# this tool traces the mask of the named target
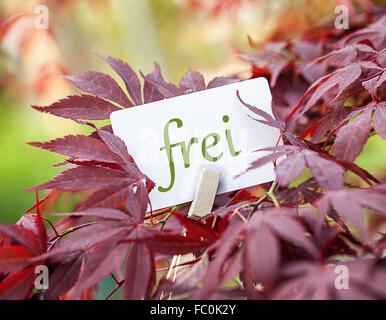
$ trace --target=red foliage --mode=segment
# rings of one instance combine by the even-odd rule
[[[111,125],[99,128],[89,121],[107,119],[112,111],[238,81],[237,77],[215,78],[206,86],[203,75],[191,70],[181,80],[178,86],[165,81],[157,64],[151,74],[143,75],[144,86],[128,64],[118,59],[100,55],[122,78],[128,94],[108,75],[97,72],[87,72],[77,76],[63,76],[90,95],[70,96],[46,107],[32,107],[37,110],[70,119],[96,129],[92,135],[71,135],[44,143],[36,142],[29,144],[69,157],[63,164],[72,166],[53,179],[29,190],[53,189],[67,191],[95,190],[74,212],[51,214],[71,217],[59,233],[53,224],[48,235],[39,209],[41,201],[25,213],[16,225],[0,224],[0,299],[44,298],[49,299],[75,299],[88,297],[101,280],[111,275],[117,283],[111,294],[124,285],[123,296],[127,299],[157,299],[176,292],[190,298],[312,299],[385,298],[385,235],[372,232],[365,224],[364,208],[384,218],[386,214],[386,185],[353,163],[370,135],[377,134],[385,140],[386,106],[384,102],[386,14],[380,9],[375,9],[350,30],[340,31],[329,29],[314,31],[313,38],[269,43],[263,51],[250,55],[240,55],[252,66],[252,76],[260,69],[269,77],[273,96],[273,117],[240,99],[247,108],[255,113],[255,121],[282,130],[284,145],[263,149],[271,153],[249,165],[251,170],[282,157],[287,157],[275,165],[277,178],[260,198],[246,190],[220,196],[225,204],[217,207],[212,214],[200,220],[187,219],[185,207],[151,212],[148,194],[155,185],[135,164],[122,140],[112,134]],[[156,267],[159,260],[189,253],[196,255],[184,273],[173,283]],[[39,264],[47,265],[50,271],[50,286],[48,290],[34,290],[34,267]],[[334,266],[346,266],[350,271],[350,289],[341,291],[336,288]],[[352,171],[370,186],[361,188],[345,183],[345,171]],[[220,285],[237,276],[241,279],[238,290],[221,290]],[[301,175],[307,166],[312,177],[294,187],[287,186]],[[162,279],[158,281],[157,272],[162,273]]]

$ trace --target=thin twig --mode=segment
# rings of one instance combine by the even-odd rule
[[[116,284],[119,284],[120,281],[117,279],[113,273],[111,273],[111,277],[112,277]]]
[[[268,192],[267,192],[254,203],[249,205],[253,207],[247,217],[247,220],[251,219],[251,218],[253,214],[258,208],[259,205],[264,201],[268,199],[272,200],[273,204],[274,202],[275,207],[280,207],[279,203],[277,199],[274,195],[274,192],[277,186],[277,180],[274,180]]]
[[[124,282],[124,280],[120,280],[122,281],[119,281],[114,289],[106,296],[105,300],[107,300],[122,286]]]
[[[266,193],[261,197],[254,203],[249,206],[252,206],[252,210],[250,212],[247,217],[247,220],[251,220],[250,219],[255,211],[257,210],[259,205],[264,201],[267,199],[268,199],[268,194]]]
[[[72,227],[69,228],[65,230],[58,235],[49,240],[49,242],[52,242],[48,250],[52,249],[52,248],[56,243],[58,240],[70,233],[82,228],[93,224],[98,223],[98,221],[93,221],[95,222],[90,222],[79,225]]]
[[[53,230],[55,234],[55,236],[58,236],[56,237],[60,236],[60,235],[54,225],[50,220],[43,216],[40,217],[49,224]]]
[[[159,223],[163,224],[162,225],[160,229],[161,232],[164,228],[166,224],[166,223],[171,216],[171,213],[169,213],[164,219],[159,222]]]
[[[277,184],[277,180],[275,180],[272,184],[268,192],[267,193],[267,194],[274,204],[276,208],[279,208],[280,206],[278,201],[274,194],[274,190],[276,189]]]

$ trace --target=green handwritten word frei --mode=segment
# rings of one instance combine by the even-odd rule
[[[177,128],[181,128],[183,125],[183,121],[177,118],[173,118],[166,123],[163,130],[164,146],[160,148],[160,151],[165,150],[168,159],[171,179],[169,186],[165,187],[159,186],[158,189],[161,192],[167,192],[173,187],[175,180],[175,168],[172,149],[180,146],[185,168],[190,168],[190,152],[192,145],[199,142],[198,137],[193,137],[186,143],[186,141],[182,141],[171,144],[169,134],[169,126],[173,123],[177,124]],[[217,155],[213,155],[208,152],[208,150],[218,144],[220,140],[220,135],[216,133],[210,133],[204,137],[201,144],[201,151],[204,158],[208,161],[215,162],[222,158],[224,154],[223,152]],[[225,136],[230,154],[234,157],[238,156],[241,152],[241,150],[235,151],[230,129],[225,129]],[[229,115],[224,115],[222,119],[225,124],[229,121]],[[213,142],[207,142],[211,140]]]

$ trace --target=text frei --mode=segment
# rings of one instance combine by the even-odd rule
[[[167,187],[159,186],[158,189],[161,192],[166,192],[172,189],[175,181],[175,167],[172,149],[175,148],[180,148],[184,163],[185,168],[190,168],[190,153],[191,149],[194,144],[199,144],[199,141],[197,137],[192,137],[186,144],[186,141],[180,141],[175,143],[171,143],[169,133],[169,129],[170,125],[175,124],[177,128],[181,128],[183,125],[183,121],[178,118],[173,118],[166,123],[163,130],[164,145],[159,150],[166,150],[166,155],[169,163],[170,177],[170,182]],[[208,149],[212,148],[218,144],[221,138],[218,133],[213,132],[206,135],[201,142],[201,152],[203,157],[210,162],[216,162],[222,158],[225,152],[221,152],[215,155],[211,153]],[[227,142],[229,153],[234,157],[238,156],[241,152],[241,150],[236,151],[232,139],[231,130],[226,128],[225,133],[225,138]],[[229,116],[225,114],[221,120],[225,123],[229,122]]]

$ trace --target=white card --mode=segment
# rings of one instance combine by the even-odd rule
[[[271,106],[271,94],[266,78],[253,79],[163,100],[113,112],[110,117],[114,133],[124,141],[140,170],[152,179],[157,184],[149,195],[154,210],[191,201],[193,200],[196,186],[203,168],[210,168],[221,172],[220,184],[217,193],[219,194],[271,181],[276,177],[271,163],[245,173],[238,178],[234,177],[245,171],[251,162],[265,155],[264,152],[251,152],[254,150],[274,146],[280,135],[279,130],[262,124],[250,118],[248,114],[256,118],[260,118],[248,110],[239,100],[236,94],[237,90],[244,101],[272,115]]]

